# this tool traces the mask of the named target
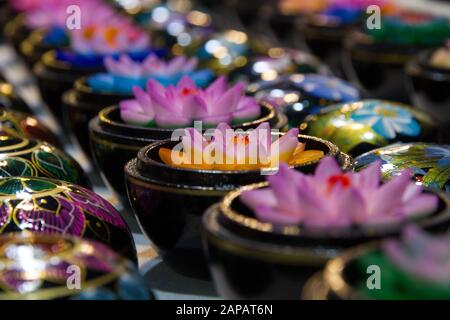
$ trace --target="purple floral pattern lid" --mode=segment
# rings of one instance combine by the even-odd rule
[[[57,234],[68,235],[86,238],[98,241],[110,246],[114,250],[135,260],[135,249],[131,234],[125,222],[118,211],[110,204],[100,196],[84,188],[61,181],[35,177],[8,177],[0,180],[0,233],[19,232],[28,231],[43,234]]]

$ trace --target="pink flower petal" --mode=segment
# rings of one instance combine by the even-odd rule
[[[174,115],[165,115],[157,114],[155,118],[156,123],[159,127],[174,128],[179,128],[183,127],[190,126],[192,123],[191,119],[185,117]]]
[[[262,188],[264,189],[259,189],[247,191],[242,193],[239,198],[244,204],[253,210],[255,210],[259,205],[271,207],[275,207],[277,205],[277,201],[271,189],[267,188]]]
[[[286,212],[279,208],[265,206],[263,205],[258,205],[255,210],[255,214],[258,219],[262,221],[280,225],[293,224],[297,224],[301,222],[302,216],[298,213]]]
[[[380,184],[381,166],[381,161],[375,161],[366,168],[361,171],[353,176],[353,183],[359,188],[367,190],[373,190],[377,188]]]
[[[404,204],[403,209],[405,216],[410,218],[417,217],[427,214],[433,213],[438,207],[438,197],[432,194],[420,194],[422,195],[417,195],[412,199],[408,201]]]
[[[392,209],[401,206],[402,202],[402,198],[403,194],[410,183],[410,174],[407,172],[403,172],[401,175],[397,176],[391,180],[381,186],[379,189],[375,190],[368,200],[368,210],[371,216],[372,215],[382,216],[388,214]]]
[[[233,112],[236,110],[238,102],[242,95],[244,88],[244,83],[238,83],[231,88],[224,94],[218,98],[213,107],[213,110],[209,110],[209,112],[215,114],[213,115],[225,114]]]
[[[318,180],[318,182],[323,183],[327,181],[330,176],[336,175],[340,175],[342,172],[337,162],[334,158],[330,157],[324,157],[320,162],[316,168],[314,178]]]

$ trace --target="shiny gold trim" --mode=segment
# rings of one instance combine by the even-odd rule
[[[316,273],[308,279],[303,288],[301,295],[301,300],[327,300],[329,293],[329,288],[323,280],[323,274],[321,271]]]
[[[30,190],[24,183],[24,181],[33,180],[41,180],[41,178],[36,177],[30,178],[9,177],[1,179],[0,185],[6,183],[10,180],[14,179],[19,180],[23,187],[23,190],[30,194],[33,198],[40,197],[50,196],[61,193],[66,192],[70,190],[66,182],[62,181],[57,181],[61,184],[59,185],[50,179],[48,182],[52,183],[56,186],[51,190],[40,192],[42,191],[34,191]],[[0,201],[9,201],[18,199],[23,201],[24,197],[22,194],[6,194],[0,193]],[[46,179],[42,179],[43,180],[47,181]]]
[[[364,253],[374,250],[378,247],[379,242],[371,242],[371,243],[358,246],[352,249],[346,251],[337,257],[329,261],[326,265],[323,272],[323,277],[325,285],[329,286],[330,290],[340,298],[340,299],[345,300],[361,299],[353,289],[346,281],[344,278],[343,272],[346,265],[352,260]]]
[[[2,146],[0,146],[0,152],[7,152],[7,151],[16,149],[24,147],[28,145],[30,141],[28,139],[20,137],[17,137],[17,139],[21,139],[22,140],[18,143],[14,145]],[[0,138],[5,138],[5,136],[1,137]],[[9,140],[11,139],[6,139]],[[13,138],[15,138],[14,136]]]
[[[182,189],[178,187],[169,187],[143,181],[128,175],[126,178],[128,180],[133,184],[138,185],[138,186],[155,190],[168,192],[178,194],[184,195],[199,196],[219,196],[221,197],[227,194],[230,190],[223,191],[219,191],[214,189],[213,187],[209,188],[204,188],[203,190],[199,189],[193,189],[194,187],[190,189]]]

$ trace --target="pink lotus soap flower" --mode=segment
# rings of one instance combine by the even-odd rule
[[[262,123],[256,129],[245,132],[241,130],[233,130],[227,123],[221,123],[214,129],[208,129],[204,135],[196,128],[185,128],[181,143],[172,149],[163,148],[159,149],[159,156],[164,163],[174,166],[193,169],[226,170],[255,170],[265,168],[277,168],[280,161],[294,165],[298,165],[312,161],[316,161],[323,157],[323,152],[319,150],[305,150],[305,144],[298,141],[299,129],[293,128],[279,138],[275,140],[268,123]]]
[[[353,225],[366,226],[373,226],[399,223],[431,213],[437,209],[438,199],[435,195],[423,193],[422,187],[415,184],[410,178],[410,172],[406,171],[384,184],[380,184],[381,168],[380,162],[376,162],[358,173],[343,173],[334,158],[327,157],[321,160],[313,176],[309,176],[281,164],[278,174],[268,177],[270,187],[246,192],[241,195],[241,200],[254,211],[257,218],[263,221],[279,224],[302,224],[307,227],[329,228],[338,227],[349,227]]]
[[[111,54],[141,52],[147,50],[150,46],[150,37],[142,30],[123,17],[117,15],[107,20],[84,25],[83,24],[81,30],[71,30],[71,45],[74,51],[80,54],[91,55],[104,55]]]
[[[397,240],[388,240],[383,243],[383,248],[386,255],[395,265],[416,277],[433,282],[436,284],[450,284],[450,233],[436,236],[429,235],[415,226],[411,225],[406,228],[402,236],[401,241]]]
[[[244,83],[240,82],[228,88],[226,77],[220,77],[205,89],[197,87],[191,77],[185,76],[178,82],[176,86],[170,85],[167,88],[157,81],[152,79],[148,80],[146,91],[138,87],[133,90],[136,99],[121,101],[120,106],[122,120],[127,123],[144,126],[153,126],[174,128],[190,126],[194,120],[202,120],[204,125],[213,126],[223,122],[230,123],[235,122],[240,123],[257,118],[260,114],[260,107],[254,98],[245,96]]]

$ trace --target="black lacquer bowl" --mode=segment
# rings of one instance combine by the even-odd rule
[[[330,66],[333,71],[338,75],[342,75],[342,67],[341,54],[343,47],[343,42],[348,33],[356,28],[357,24],[342,23],[339,18],[329,15],[319,14],[315,14],[308,17],[301,19],[298,24],[298,30],[303,36],[306,43],[313,53]]]
[[[122,100],[131,99],[133,95],[128,95],[109,92],[94,92],[92,88],[88,85],[86,76],[75,81],[74,88],[63,94],[63,105],[62,103],[64,121],[65,125],[86,154],[91,156],[91,151],[89,143],[89,121],[97,116],[99,112],[107,106],[116,105]]]
[[[51,32],[51,30],[44,28],[32,31],[27,38],[23,40],[20,44],[20,52],[28,66],[32,67],[36,63],[40,60],[43,54],[49,51],[68,46],[69,42],[68,36],[66,39],[60,39],[60,41],[54,41],[54,43],[49,43],[46,39],[46,35]]]
[[[31,30],[26,26],[25,21],[26,17],[25,13],[20,13],[14,16],[13,16],[11,20],[7,22],[5,26],[3,31],[3,35],[7,41],[8,41],[13,45],[16,50],[19,50],[20,43],[28,37],[31,32]]]
[[[444,131],[448,131],[448,127],[450,123],[450,69],[437,67],[430,64],[430,58],[436,49],[423,52],[409,62],[404,69],[409,79],[409,93],[414,106],[425,111],[431,115]],[[450,143],[450,133],[443,132],[444,143]]]
[[[143,229],[165,261],[169,263],[174,269],[182,273],[197,277],[204,277],[208,275],[206,264],[201,247],[201,217],[208,207],[219,200],[228,192],[246,184],[263,181],[265,177],[260,170],[228,171],[210,170],[194,170],[178,168],[164,164],[159,157],[160,148],[172,148],[179,142],[168,140],[164,140],[150,145],[140,150],[137,157],[126,164],[125,171],[129,200],[139,222]],[[332,144],[324,140],[308,136],[299,136],[299,141],[305,142],[307,149],[323,150],[324,154],[336,157],[340,162],[343,168],[351,168],[353,163],[349,157],[343,154]],[[305,172],[313,172],[318,161],[296,166],[296,169]]]
[[[345,41],[343,53],[343,65],[346,76],[351,81],[358,84],[368,97],[383,99],[389,99],[402,102],[409,102],[409,97],[405,83],[407,79],[404,73],[404,65],[419,52],[427,48],[423,46],[413,45],[404,45],[393,43],[388,43],[375,41],[371,36],[362,32],[356,31],[348,35]]]
[[[369,229],[350,228],[329,230],[306,229],[296,225],[277,226],[270,223],[264,223],[256,219],[254,213],[239,200],[239,196],[243,191],[266,187],[268,183],[260,183],[244,187],[228,194],[221,203],[211,207],[203,217],[204,243],[209,263],[211,274],[219,294],[226,299],[298,299],[308,278],[322,268],[328,260],[335,257],[343,250],[356,245],[387,237],[398,236],[403,225],[386,226]],[[440,193],[440,205],[437,211],[416,222],[422,227],[436,231],[446,230],[450,224],[450,215],[448,199]]]
[[[56,51],[48,51],[42,55],[40,61],[35,64],[33,68],[33,71],[38,80],[38,85],[44,100],[50,108],[52,112],[58,119],[62,120],[62,96],[64,92],[72,88],[73,84],[79,78],[94,73],[102,71],[104,69],[103,64],[92,66],[81,67],[79,66],[74,66],[67,62],[57,59]]]
[[[174,130],[172,129],[152,128],[130,125],[125,123],[121,120],[119,106],[112,106],[102,110],[97,117],[91,120],[89,124],[89,136],[93,157],[104,179],[112,189],[120,198],[123,204],[127,205],[126,190],[124,182],[123,168],[128,161],[136,157],[139,150],[145,146],[153,142],[170,138]],[[256,127],[263,122],[269,122],[272,128],[283,129],[286,125],[286,119],[282,116],[277,114],[270,104],[262,104],[262,110],[260,118],[251,122],[241,124],[233,127],[236,128],[241,128],[245,130]]]

